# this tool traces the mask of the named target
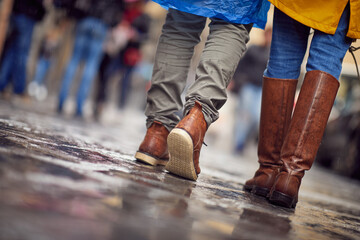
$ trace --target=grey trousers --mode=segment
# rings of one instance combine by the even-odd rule
[[[188,73],[190,66],[191,59],[194,53],[194,48],[200,41],[200,36],[206,24],[206,18],[172,9],[169,9],[158,44],[153,71],[151,87],[147,95],[147,102],[145,113],[147,120],[147,127],[150,127],[153,121],[160,121],[170,131],[180,120],[176,113],[184,107],[181,99],[181,95],[185,88]],[[252,25],[232,24],[219,19],[211,19],[209,26],[210,32],[200,59],[196,72],[195,82],[188,89],[185,98],[184,115],[193,107],[196,101],[200,102],[202,106],[202,110],[208,127],[219,117],[218,110],[223,106],[227,99],[226,89],[232,77],[240,59],[246,49],[246,44],[249,39],[249,33]]]

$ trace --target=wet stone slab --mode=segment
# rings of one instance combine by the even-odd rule
[[[145,133],[144,118],[141,111],[124,116],[123,121],[116,125],[106,126],[63,118],[55,115],[35,113],[31,111],[12,107],[4,102],[0,103],[0,239],[182,239],[360,239],[360,189],[359,182],[348,180],[316,167],[309,172],[304,179],[296,211],[270,205],[266,200],[243,191],[243,183],[252,176],[257,167],[255,157],[241,157],[232,155],[210,147],[203,147],[200,160],[202,172],[197,182],[188,181],[169,174],[161,167],[153,167],[137,162],[133,156]]]

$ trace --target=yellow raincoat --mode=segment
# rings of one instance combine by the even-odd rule
[[[350,3],[350,17],[349,28],[347,36],[351,38],[358,39],[360,38],[360,0],[330,0],[326,1],[322,0],[269,0],[273,5],[286,14],[292,18],[305,25],[323,32],[330,34],[334,34],[337,28],[339,21],[344,10],[347,4]]]

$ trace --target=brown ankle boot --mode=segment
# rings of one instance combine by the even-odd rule
[[[140,146],[138,151],[136,152],[135,157],[139,161],[147,163],[151,165],[166,165],[169,159],[168,149],[167,144],[167,139],[169,132],[162,124],[162,123],[155,120],[148,129],[143,141]]]
[[[189,112],[175,127],[170,133],[168,137],[168,144],[170,155],[170,159],[165,168],[165,169],[174,174],[192,180],[196,180],[200,172],[199,161],[200,150],[202,146],[205,133],[207,129],[207,125],[202,112],[202,108],[199,102],[195,102],[194,106]]]
[[[302,178],[305,171],[310,169],[314,160],[324,132],[339,86],[339,82],[331,75],[325,72],[315,70],[307,73],[305,77],[289,128],[282,147],[280,157],[283,163],[283,165],[270,192],[269,201],[274,204],[290,208],[295,207],[298,199],[298,193]]]
[[[244,189],[258,195],[266,197],[270,191],[282,164],[280,160],[280,152],[286,132],[290,123],[291,116],[294,102],[294,98],[297,84],[297,80],[293,79],[279,79],[264,77],[263,81],[262,98],[259,135],[258,152],[258,161],[260,165],[253,178],[247,181],[244,186]]]

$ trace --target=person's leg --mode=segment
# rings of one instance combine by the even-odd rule
[[[151,87],[148,92],[145,113],[147,120],[147,132],[135,155],[136,159],[142,162],[153,165],[165,165],[168,161],[169,157],[167,144],[166,140],[170,130],[178,123],[179,117],[175,114],[183,107],[181,95],[185,87],[189,68],[194,51],[194,47],[200,42],[200,36],[205,26],[206,21],[205,17],[198,16],[172,9],[169,9],[163,29],[158,43],[151,82]]]
[[[130,90],[131,80],[133,69],[133,67],[131,66],[125,66],[124,69],[123,77],[121,81],[121,86],[120,95],[119,106],[120,108],[124,108],[126,104],[127,99],[129,90]]]
[[[300,74],[301,66],[307,47],[310,28],[302,24],[291,18],[276,8],[274,9],[274,19],[272,39],[269,59],[267,67],[263,75],[270,78],[285,79],[298,79]]]
[[[4,90],[10,81],[11,79],[12,71],[12,67],[14,64],[15,55],[16,49],[15,41],[8,42],[7,47],[8,48],[4,48],[4,50],[1,63],[0,72],[0,92]],[[14,40],[17,36],[14,33]],[[11,24],[13,24],[13,19],[12,17]]]
[[[218,118],[218,111],[225,102],[227,98],[226,89],[233,75],[241,57],[246,48],[246,44],[249,38],[249,33],[252,25],[231,24],[218,19],[212,19],[210,26],[210,32],[198,66],[196,72],[196,77],[195,81],[188,90],[186,97],[185,112],[185,116],[170,133],[168,139],[168,144],[170,155],[170,159],[165,168],[172,173],[192,180],[196,180],[200,171],[199,161],[200,151],[202,146],[205,133],[210,124]]]
[[[289,126],[294,102],[294,98],[302,61],[306,51],[310,29],[289,17],[277,9],[275,9],[272,39],[269,62],[265,71],[263,81],[259,134],[258,151],[258,156],[259,168],[255,173],[254,177],[245,182],[244,189],[258,195],[266,197],[271,189],[282,164],[280,157],[281,148]]]
[[[84,22],[80,21],[76,27],[76,31],[75,42],[73,48],[73,52],[70,60],[67,65],[66,69],[61,85],[59,96],[58,111],[62,111],[63,107],[64,104],[67,97],[76,71],[79,63],[82,57],[87,40],[86,31],[86,25],[84,25]]]
[[[253,122],[252,128],[256,135],[258,134],[259,122],[260,124],[261,105],[262,87],[258,86],[253,86],[253,99],[252,103],[249,104],[249,109],[251,114],[252,124]]]
[[[334,35],[324,34],[316,30],[311,44],[306,74],[293,115],[290,126],[282,147],[280,156],[283,165],[271,190],[269,201],[275,204],[287,207],[295,207],[298,200],[298,193],[305,171],[310,169],[313,163],[325,129],[339,86],[337,79],[340,75],[342,62],[344,56],[351,43],[351,39],[346,37],[349,20],[349,5],[345,10],[340,20],[336,33]]]
[[[261,97],[261,87],[258,87],[251,84],[245,84],[241,89],[238,95],[238,102],[236,110],[235,116],[234,137],[235,151],[240,153],[243,152],[245,146],[248,140],[249,135],[253,128],[258,126],[258,119],[260,115]]]
[[[50,61],[44,57],[43,56],[39,58],[37,62],[35,74],[33,79],[28,86],[28,94],[33,97],[37,95],[37,94],[40,90],[40,86],[41,86],[47,72],[48,68],[50,65]],[[44,85],[43,87],[42,85],[43,89],[45,89]]]
[[[343,59],[353,40],[345,36],[348,30],[349,17],[349,6],[347,6],[344,11],[339,23],[336,31],[334,35],[326,34],[315,29],[314,34],[310,47],[309,56],[306,67],[307,72],[314,70],[318,70],[326,72],[338,79],[341,72]]]
[[[85,65],[82,78],[78,92],[77,97],[77,106],[76,115],[82,116],[83,110],[83,106],[90,90],[97,71],[99,67],[100,61],[103,53],[102,48],[104,40],[106,35],[107,27],[101,20],[95,19],[90,19],[88,27],[91,28],[87,30],[91,32],[91,36],[88,40],[87,54],[87,58],[85,61]]]
[[[45,77],[49,68],[51,63],[49,58],[41,57],[40,58],[38,61],[35,76],[33,80],[33,82],[34,82],[39,85],[42,85]]]
[[[249,33],[251,29],[252,25],[232,24],[228,23],[219,19],[212,19],[210,26],[210,32],[198,66],[196,72],[195,82],[188,89],[185,100],[186,100],[184,115],[194,106],[195,101],[197,101],[202,105],[202,109],[208,127],[213,122],[218,118],[218,111],[226,101],[227,97],[226,89],[232,77],[240,59],[246,49],[246,44],[249,39]]]
[[[94,105],[94,115],[95,119],[99,120],[103,107],[104,104],[106,100],[106,93],[108,82],[109,76],[107,73],[112,61],[111,62],[112,58],[109,55],[105,53],[102,58],[99,68],[97,85],[96,89]]]
[[[13,88],[14,93],[19,94],[23,94],[26,88],[26,71],[27,61],[30,49],[31,44],[31,40],[34,26],[35,26],[35,21],[23,15],[18,15],[15,20],[18,30],[19,35],[15,42],[16,48],[14,59],[14,68],[12,68]]]
[[[160,121],[169,131],[178,123],[179,118],[175,113],[179,111],[183,107],[181,95],[185,87],[191,60],[194,52],[194,48],[200,41],[200,36],[205,26],[206,21],[205,17],[198,16],[172,9],[169,9],[163,29],[158,43],[151,82],[151,87],[147,95],[147,103],[145,113],[147,117],[147,127],[149,128],[153,121]]]

